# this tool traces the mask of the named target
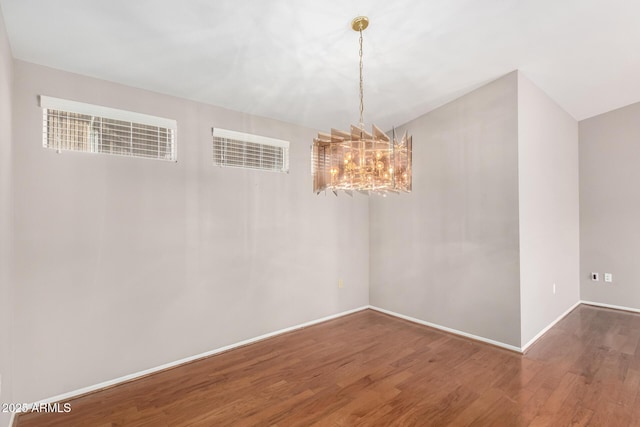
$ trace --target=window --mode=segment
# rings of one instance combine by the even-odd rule
[[[222,129],[213,128],[213,163],[219,166],[255,169],[289,173],[289,142],[287,141]]]
[[[43,147],[60,151],[67,150],[118,155],[176,161],[176,138],[177,122],[173,120],[127,111],[44,96],[40,96],[40,100],[43,111]]]

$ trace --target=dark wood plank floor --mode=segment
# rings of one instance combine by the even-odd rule
[[[308,426],[396,425],[407,426],[640,426],[640,315],[582,305],[576,309],[541,338],[524,356],[505,350],[445,333],[368,310],[231,351],[72,400],[72,412],[67,414],[23,414],[18,419],[18,426],[247,426],[251,425]]]

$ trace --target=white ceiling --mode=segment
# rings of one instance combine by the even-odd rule
[[[372,24],[364,33],[365,120],[386,129],[401,124],[513,70],[518,68],[578,120],[640,101],[640,1],[632,0],[179,0],[0,0],[14,56],[18,59],[86,75],[325,130],[332,127],[343,128],[358,121],[358,36],[350,27],[351,19],[360,14],[368,15]]]

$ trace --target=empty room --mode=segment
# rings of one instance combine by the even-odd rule
[[[640,426],[640,128],[640,3],[620,0],[425,1],[147,0],[0,0],[0,427],[59,426]]]

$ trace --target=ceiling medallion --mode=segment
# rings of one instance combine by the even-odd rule
[[[337,195],[337,190],[342,190],[351,195],[356,191],[366,194],[380,194],[410,192],[412,188],[412,138],[405,132],[401,139],[397,140],[394,129],[390,137],[373,124],[371,134],[364,129],[363,114],[364,110],[363,95],[363,75],[362,32],[369,26],[369,18],[360,15],[352,21],[352,28],[359,33],[360,109],[359,126],[351,126],[350,132],[332,129],[330,134],[320,132],[313,142],[312,149],[313,179],[313,189],[318,195],[321,191],[330,190]]]

